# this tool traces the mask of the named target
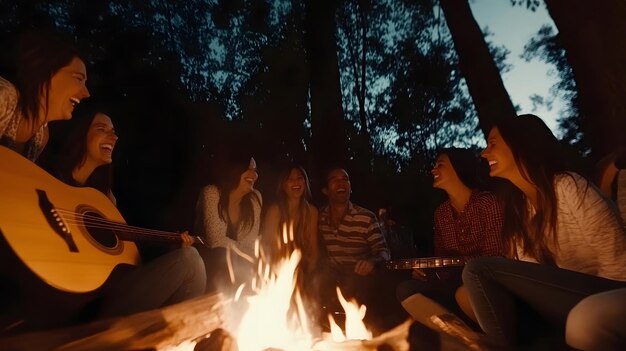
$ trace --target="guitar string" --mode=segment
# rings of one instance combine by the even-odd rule
[[[97,229],[103,229],[118,230],[130,233],[147,235],[152,236],[179,238],[181,234],[171,232],[149,229],[127,225],[121,223],[115,222],[91,215],[80,214],[72,211],[57,209],[57,211],[67,224],[74,224],[85,225]]]

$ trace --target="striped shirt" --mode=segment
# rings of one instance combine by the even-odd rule
[[[386,253],[389,255],[389,250],[380,229],[378,222],[374,213],[362,207],[348,202],[348,208],[338,227],[334,227],[331,222],[330,215],[330,211],[328,206],[324,207],[320,212],[318,226],[320,237],[326,249],[331,264],[335,266],[351,267],[355,265],[357,261],[381,257],[381,254]]]

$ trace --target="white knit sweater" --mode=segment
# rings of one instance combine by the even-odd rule
[[[626,234],[620,217],[615,206],[606,200],[595,186],[579,175],[574,173],[558,175],[555,179],[555,189],[558,202],[557,219],[557,235],[559,247],[556,251],[555,258],[557,265],[562,268],[616,280],[626,281]],[[522,253],[521,247],[517,247],[518,255],[521,260],[530,261],[536,261]]]
[[[226,247],[233,246],[252,257],[254,253],[255,242],[259,237],[261,206],[258,202],[253,201],[254,222],[251,228],[239,232],[236,241],[227,236],[227,223],[218,215],[218,205],[220,194],[218,188],[212,184],[203,188],[199,196],[196,206],[196,218],[194,228],[195,234],[202,235],[211,247]],[[262,199],[259,191],[255,190],[260,201]]]

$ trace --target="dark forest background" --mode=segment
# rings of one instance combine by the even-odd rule
[[[348,167],[353,185],[353,201],[373,210],[383,207],[416,243],[419,254],[429,252],[433,210],[445,196],[431,187],[430,172],[437,148],[452,145],[479,149],[490,125],[499,118],[509,118],[517,113],[503,85],[500,74],[508,69],[506,48],[493,46],[474,20],[467,0],[205,0],[43,1],[26,0],[0,2],[0,75],[10,80],[13,70],[11,51],[20,33],[31,29],[59,31],[73,38],[87,59],[88,85],[93,98],[107,103],[120,138],[114,154],[115,188],[119,207],[129,224],[173,230],[188,229],[197,193],[216,153],[236,143],[253,148],[260,172],[259,186],[266,203],[272,200],[276,173],[282,164],[292,161],[303,165],[310,173],[316,204],[321,204],[321,172],[326,164],[341,162]],[[529,11],[545,5],[558,31],[547,25],[526,45],[524,59],[539,58],[553,65],[560,79],[553,90],[569,103],[558,119],[564,140],[584,174],[599,158],[626,142],[626,21],[626,2],[616,0],[592,2],[580,0],[510,0],[512,6],[523,6]],[[45,152],[55,152],[54,138]],[[539,103],[551,97],[535,97]]]

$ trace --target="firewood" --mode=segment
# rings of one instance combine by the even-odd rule
[[[123,350],[156,349],[177,345],[184,341],[198,338],[208,334],[215,330],[224,326],[223,309],[224,302],[221,294],[217,293],[200,297],[173,305],[128,316],[97,321],[82,325],[55,330],[26,333],[6,338],[0,340],[3,350],[60,350],[64,351],[87,350]]]

